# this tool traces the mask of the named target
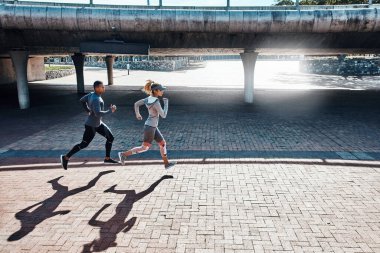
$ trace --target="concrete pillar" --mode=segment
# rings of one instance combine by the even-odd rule
[[[84,63],[85,57],[83,54],[79,53],[75,53],[75,54],[71,56],[74,63],[75,68],[76,72],[77,84],[77,92],[80,93],[85,93],[84,78]]]
[[[257,58],[258,57],[258,53],[253,50],[245,50],[243,54],[242,52],[240,55],[243,62],[244,70],[244,101],[247,103],[253,103],[254,82],[254,71]]]
[[[108,85],[113,85],[113,66],[115,58],[114,56],[109,55],[107,56],[106,57],[107,74],[108,78]]]
[[[26,109],[30,107],[30,102],[28,85],[27,72],[27,67],[28,63],[29,53],[28,51],[10,51],[10,54],[16,74],[18,97],[20,108],[21,109]]]

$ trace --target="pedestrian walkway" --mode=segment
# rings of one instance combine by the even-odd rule
[[[99,166],[74,168],[66,172],[60,169],[44,170],[0,171],[1,195],[0,232],[0,252],[197,252],[380,252],[380,168],[375,166],[333,166],[306,164],[286,164],[269,162],[261,164],[240,164],[232,162],[227,164],[222,163],[206,164],[180,164],[168,173],[159,165],[148,165],[117,167]]]

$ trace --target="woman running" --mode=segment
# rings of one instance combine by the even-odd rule
[[[166,118],[168,110],[168,99],[163,97],[164,104],[164,108],[163,110],[159,101],[159,97],[162,97],[166,88],[160,84],[156,83],[151,80],[147,80],[146,84],[143,90],[149,96],[136,102],[134,106],[136,117],[139,120],[143,120],[139,110],[140,106],[145,105],[147,107],[149,114],[144,126],[144,139],[142,145],[138,147],[135,147],[128,151],[118,153],[121,164],[124,165],[126,158],[132,155],[148,151],[152,144],[153,140],[157,142],[159,146],[161,155],[166,169],[170,168],[176,164],[176,162],[169,162],[167,156],[166,142],[158,128],[159,117]]]

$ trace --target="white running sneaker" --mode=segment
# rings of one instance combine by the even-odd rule
[[[125,161],[126,157],[123,153],[124,152],[118,152],[118,156],[121,164],[124,165],[125,165]]]

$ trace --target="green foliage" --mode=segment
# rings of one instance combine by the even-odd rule
[[[368,4],[368,0],[300,0],[300,5],[340,5],[359,4]],[[294,2],[291,0],[275,0],[278,2],[275,4],[279,6],[284,5],[293,5],[295,4],[295,0]],[[380,3],[380,0],[373,0],[373,4],[377,4]]]
[[[294,5],[295,3],[291,0],[277,0],[276,6],[277,4],[277,6],[290,5]]]
[[[51,66],[45,66],[45,71],[59,70],[63,70],[72,69],[75,67],[73,66],[65,66],[53,65]]]

